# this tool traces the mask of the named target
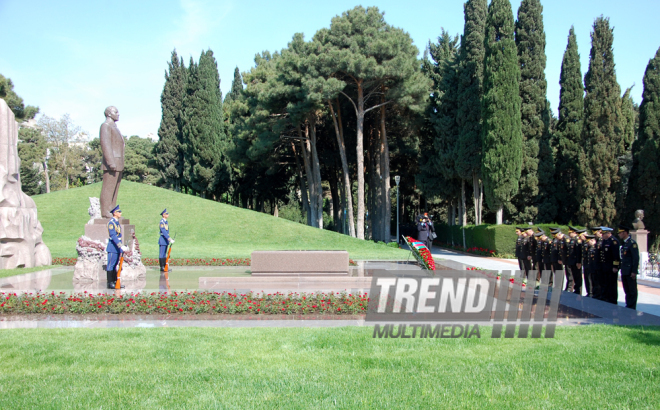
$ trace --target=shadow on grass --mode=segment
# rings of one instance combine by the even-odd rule
[[[648,326],[616,326],[620,328],[626,329],[625,335],[633,341],[638,343],[642,343],[651,346],[656,346],[660,347],[660,327]]]

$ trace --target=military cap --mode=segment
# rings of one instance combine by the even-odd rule
[[[584,236],[589,239],[594,239],[596,238],[595,235],[590,235],[588,234]]]
[[[598,226],[597,227],[593,227],[589,229],[594,233],[597,232],[600,232],[602,229],[602,227]]]
[[[620,225],[618,227],[618,233],[625,232],[629,233],[630,229],[628,226]]]
[[[580,231],[578,229],[574,227],[569,225],[568,228],[569,228],[569,232],[576,232],[576,233]]]
[[[526,231],[526,229],[521,227],[515,227],[515,230],[524,231]]]
[[[586,231],[586,229],[576,229],[575,232],[579,234],[585,233]]]
[[[604,226],[602,226],[600,227],[603,232],[612,232],[613,230],[612,228],[606,227]]]
[[[540,237],[546,234],[545,233],[543,230],[542,230],[537,231],[534,235],[536,237]]]
[[[537,233],[542,232],[544,232],[544,230],[539,227],[537,227],[536,230]]]
[[[558,227],[552,228],[551,226],[550,230],[551,234],[553,234],[557,233],[560,229]]]
[[[110,214],[114,214],[116,212],[123,212],[120,209],[119,205],[115,206],[111,211],[110,209]]]
[[[164,209],[160,214],[161,216],[166,213],[168,213],[167,210],[168,209]]]

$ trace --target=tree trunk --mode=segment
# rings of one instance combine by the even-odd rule
[[[45,161],[43,162],[44,168],[44,175],[46,186],[46,193],[50,193],[50,184],[48,168],[47,161]]]
[[[370,186],[370,190],[372,193],[372,202],[370,205],[371,214],[372,238],[377,241],[384,241],[382,206],[384,200],[382,178],[383,178],[381,173],[382,165],[381,161],[382,157],[381,146],[380,130],[376,130],[372,127],[370,130],[370,139],[371,167],[369,168],[372,175]],[[378,134],[375,137],[374,133]]]
[[[364,162],[364,144],[363,139],[364,117],[364,104],[363,85],[361,81],[357,83],[357,94],[358,98],[357,107],[357,141],[356,148],[358,189],[357,196],[357,228],[356,237],[359,239],[364,239],[365,204],[365,199]]]
[[[320,163],[317,151],[317,146],[316,144],[317,140],[315,118],[310,119],[311,141],[310,139],[311,147],[312,170],[315,183],[315,204],[317,208],[317,218],[314,222],[316,227],[323,229],[323,193],[322,182],[320,172]]]
[[[339,228],[340,226],[340,218],[339,214],[340,210],[340,204],[338,188],[339,181],[335,170],[331,170],[329,179],[330,191],[331,194],[330,209],[333,220],[333,224],[336,232],[341,232]]]
[[[307,224],[309,225],[311,220],[307,190],[301,164],[297,154],[295,145],[292,140],[291,143],[295,158],[298,172],[299,182],[299,187],[301,194],[302,205],[302,209],[303,215],[307,217]],[[302,139],[300,142],[301,151],[301,155],[305,156],[304,155],[304,149]],[[300,128],[298,130],[300,136]]]
[[[349,236],[356,237],[354,222],[353,224],[353,215],[352,192],[345,145],[343,135],[343,129],[341,119],[341,108],[337,100],[337,114],[336,118],[335,115],[332,102],[328,101],[328,104],[335,129],[342,167],[343,193],[345,194],[341,197],[346,200],[341,202],[347,211],[348,229]]]
[[[383,234],[385,243],[389,243],[391,239],[391,226],[392,214],[390,192],[390,182],[389,149],[386,131],[385,112],[385,107],[383,104],[380,108],[381,112],[380,120],[381,152],[382,182],[383,199],[381,215],[383,224]],[[385,102],[384,94],[381,99],[381,104]]]
[[[501,225],[503,222],[503,205],[500,205],[496,213],[496,223],[497,225]]]
[[[306,141],[301,141],[301,145],[306,173],[307,184],[309,192],[309,210],[307,218],[307,224],[310,226],[314,226],[314,222],[317,220],[316,211],[317,213],[317,208],[314,202],[316,198],[314,194],[316,190],[314,177],[312,171],[310,157],[310,146],[309,139],[304,140]],[[306,125],[305,134],[308,137],[308,128]]]

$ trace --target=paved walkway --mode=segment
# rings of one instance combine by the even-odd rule
[[[449,268],[463,269],[466,267],[477,267],[489,270],[496,270],[498,271],[518,269],[518,264],[516,259],[502,259],[470,255],[464,253],[437,247],[433,247],[432,254],[436,259],[442,259],[438,262],[443,265],[443,261],[450,261],[454,263],[449,264],[445,263]],[[655,315],[660,316],[660,286],[650,281],[640,281],[638,284],[638,295],[637,310]],[[625,306],[625,294],[620,280],[618,286],[618,306]]]

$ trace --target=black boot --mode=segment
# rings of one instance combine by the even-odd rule
[[[113,289],[115,288],[115,284],[113,278],[114,278],[113,271],[106,271],[107,277],[107,285],[108,289]]]
[[[159,261],[160,271],[163,272],[165,268],[165,258],[159,258]]]

